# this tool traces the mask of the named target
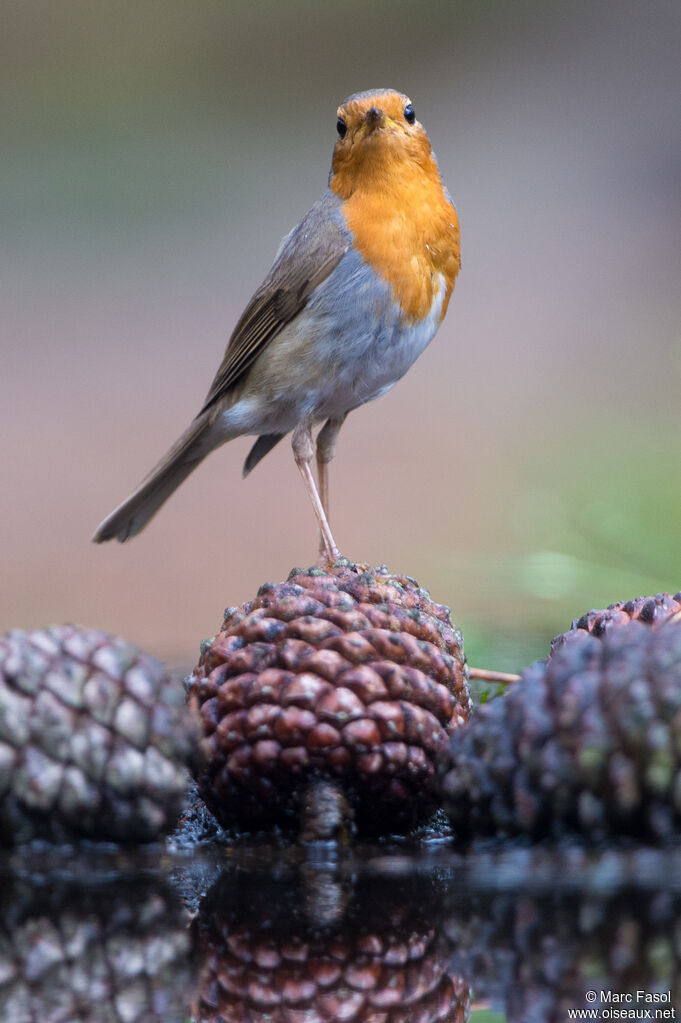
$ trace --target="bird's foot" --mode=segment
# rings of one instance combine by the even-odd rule
[[[337,547],[334,545],[333,547],[321,549],[316,564],[319,568],[327,569],[331,568],[337,562],[344,559]]]

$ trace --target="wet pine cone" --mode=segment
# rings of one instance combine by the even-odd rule
[[[681,823],[681,622],[675,619],[653,628],[635,620],[604,631],[600,639],[583,628],[572,631],[547,660],[532,665],[505,695],[481,707],[468,727],[454,734],[450,743],[453,765],[444,778],[445,805],[458,835],[526,833],[536,837],[578,833],[594,838],[624,834],[660,841],[670,838]]]
[[[648,625],[660,625],[681,612],[681,591],[673,596],[665,593],[649,597],[640,597],[624,602],[613,603],[605,609],[588,611],[578,619],[573,620],[571,628],[568,632],[559,635],[552,641],[551,652],[555,651],[570,636],[577,630],[584,630],[600,638],[612,629],[636,620]]]
[[[348,813],[362,832],[400,831],[426,820],[438,806],[437,763],[452,732],[469,717],[467,672],[460,633],[452,626],[447,608],[433,603],[427,592],[406,577],[341,562],[328,571],[295,569],[285,583],[262,585],[255,600],[227,610],[220,634],[205,644],[201,659],[190,680],[190,696],[198,702],[205,729],[208,763],[198,778],[200,794],[223,825],[249,829],[281,827],[301,828],[303,837],[332,837],[335,822]],[[348,805],[333,807],[334,798]]]
[[[99,631],[67,625],[26,632],[16,630],[0,637],[0,846],[42,838],[61,842],[76,837],[125,842],[149,841],[174,825],[189,781],[185,765],[190,758],[198,737],[183,701],[181,687],[172,682],[161,664],[128,643]]]

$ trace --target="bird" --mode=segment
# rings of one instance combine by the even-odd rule
[[[244,477],[290,432],[293,454],[316,515],[320,540],[320,564],[331,564],[341,556],[329,524],[329,469],[340,429],[348,413],[390,391],[430,343],[445,315],[461,264],[459,219],[426,133],[408,96],[394,89],[377,89],[353,93],[338,107],[331,167],[326,190],[281,243],[269,273],[253,295],[231,334],[224,356],[200,411],[179,439],[133,493],[100,524],[92,538],[97,544],[114,538],[122,542],[139,533],[167,499],[211,451],[242,434],[257,437],[242,467]],[[310,465],[316,460],[318,488]],[[313,429],[322,424],[313,443]]]

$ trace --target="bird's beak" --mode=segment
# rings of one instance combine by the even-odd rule
[[[385,118],[382,110],[372,105],[365,114],[364,121],[368,134],[379,128],[385,124]]]

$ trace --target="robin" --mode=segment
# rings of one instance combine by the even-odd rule
[[[445,314],[460,265],[460,235],[457,215],[428,139],[407,95],[383,88],[354,94],[338,107],[331,171],[326,191],[281,244],[271,270],[238,321],[205,402],[190,426],[134,493],[97,528],[93,541],[125,540],[139,533],[170,495],[212,450],[242,434],[258,436],[243,466],[244,477],[290,431],[295,460],[311,500],[320,529],[322,562],[332,562],[340,556],[328,523],[328,470],[339,431],[349,412],[387,392],[403,376],[433,338]],[[313,426],[324,423],[315,441],[319,491],[312,476]]]

